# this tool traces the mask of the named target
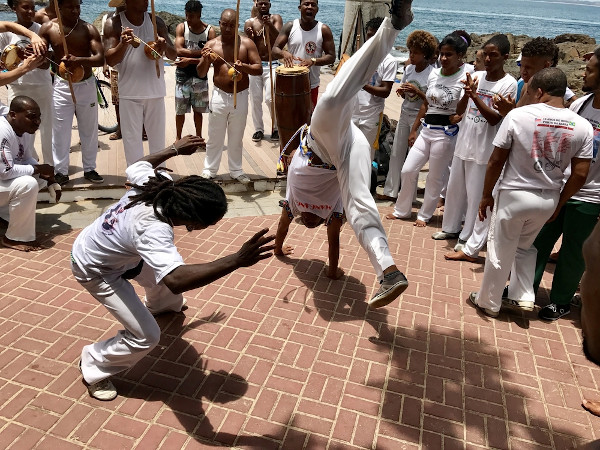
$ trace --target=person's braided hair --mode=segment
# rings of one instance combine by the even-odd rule
[[[159,170],[155,170],[155,176],[150,178],[141,186],[129,182],[125,184],[142,192],[131,197],[131,201],[124,209],[128,209],[142,203],[148,206],[152,206],[157,217],[162,221],[169,223],[174,219],[207,226],[217,223],[227,212],[227,202],[225,194],[222,188],[214,182],[195,175],[188,176],[174,181],[161,174]]]

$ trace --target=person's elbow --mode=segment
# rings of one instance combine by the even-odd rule
[[[167,288],[174,294],[183,294],[186,290],[183,283],[183,278],[178,273],[181,266],[172,271],[168,274],[163,277],[162,281]]]

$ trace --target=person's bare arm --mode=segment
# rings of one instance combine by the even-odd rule
[[[321,57],[317,58],[315,65],[319,66],[323,66],[335,63],[335,45],[331,29],[326,25],[322,25],[322,33],[323,41],[322,43],[323,53]]]
[[[162,56],[162,54],[166,55],[168,59],[175,60],[177,57],[177,52],[168,32],[168,28],[164,22],[160,17],[156,17],[157,24],[158,42],[158,46],[157,50]]]
[[[0,21],[0,32],[11,32],[20,35],[26,36],[31,42],[32,48],[35,55],[41,55],[45,54],[47,50],[47,46],[46,41],[37,34],[19,24],[12,22],[4,21]]]
[[[18,79],[30,71],[41,66],[45,60],[43,56],[37,56],[33,55],[26,58],[23,63],[13,70],[12,71],[0,72],[0,86],[6,85]]]
[[[414,123],[413,124],[410,131],[408,141],[409,147],[413,146],[417,138],[417,133],[419,128],[421,124],[421,119],[425,118],[428,108],[428,103],[426,99],[425,99],[422,104],[420,108]]]
[[[234,68],[240,72],[256,76],[262,74],[262,66],[260,56],[257,48],[255,44],[251,39],[244,37],[240,37],[242,40],[241,46],[242,44],[246,49],[248,62],[243,62],[239,60],[234,64]]]
[[[107,19],[105,23],[103,37],[103,42],[105,54],[105,57],[107,64],[113,67],[122,61],[127,49],[133,41],[133,29],[122,29],[120,17],[116,15]]]
[[[197,73],[200,78],[206,77],[212,63],[216,60],[217,56],[212,48],[211,42],[208,42],[203,48],[201,53],[202,57],[201,57],[197,66]]]
[[[264,236],[270,230],[264,229],[257,233],[243,245],[238,252],[224,257],[212,262],[203,264],[183,265],[176,268],[164,277],[162,281],[174,294],[178,294],[204,286],[232,272],[241,267],[246,267],[251,266],[262,260],[272,256],[273,245],[266,245],[274,239],[274,236]]]
[[[157,167],[165,161],[173,157],[180,155],[190,155],[196,152],[197,150],[205,148],[205,143],[204,139],[197,136],[188,135],[177,141],[176,141],[170,146],[158,152],[144,156],[135,162],[144,161],[148,162],[155,168]]]
[[[366,85],[362,89],[374,96],[382,98],[386,98],[390,95],[394,82],[392,81],[382,81],[381,85],[376,86]]]
[[[327,277],[333,279],[338,279],[345,273],[338,266],[339,262],[340,240],[340,233],[342,225],[342,219],[334,217],[328,225],[327,227],[328,247],[328,258]]]
[[[503,149],[495,146],[493,152],[488,162],[485,177],[483,192],[479,207],[479,220],[482,221],[487,217],[487,209],[493,210],[494,202],[492,192],[495,185],[509,156],[511,149]]]
[[[289,37],[293,24],[293,22],[287,22],[282,28],[279,33],[276,39],[272,49],[272,55],[273,59],[283,59],[286,67],[291,67],[293,64],[293,55],[289,52],[282,49],[287,45]]]
[[[562,208],[570,198],[580,190],[586,182],[591,162],[591,159],[575,158],[571,158],[571,174],[567,180],[561,192],[558,204],[555,211],[548,222],[554,221]]]
[[[288,255],[293,253],[293,247],[289,245],[283,245],[288,232],[292,220],[289,216],[287,209],[284,207],[282,210],[278,224],[274,245],[274,254],[278,256]]]
[[[283,26],[283,22],[281,16],[278,14],[274,14],[270,16],[270,20],[265,20],[264,25],[265,29],[268,28],[269,35],[272,39],[279,34]]]

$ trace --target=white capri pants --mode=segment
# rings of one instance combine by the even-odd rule
[[[367,253],[379,279],[383,278],[383,271],[394,264],[388,245],[387,238],[374,200],[370,192],[371,166],[371,146],[364,135],[351,121],[355,106],[356,95],[369,80],[385,56],[389,53],[399,32],[393,28],[389,18],[385,18],[375,35],[370,39],[344,64],[336,77],[329,83],[325,92],[317,104],[312,116],[308,141],[310,147],[323,161],[335,164],[346,216],[360,243]]]
[[[143,129],[145,128],[148,139],[149,154],[153,154],[165,149],[165,129],[166,123],[164,98],[138,99],[125,99],[121,97],[119,100],[120,116],[120,125],[127,166],[133,164],[144,156],[143,139]]]
[[[478,164],[473,161],[466,161],[458,157],[454,156],[451,168],[445,205],[442,226],[442,231],[449,233],[460,233],[459,239],[467,241],[472,234],[475,224],[478,219],[478,210],[481,199],[487,165]],[[464,224],[461,232],[461,225],[463,221],[464,216]]]
[[[232,178],[236,178],[243,174],[242,165],[242,140],[247,120],[249,91],[245,90],[237,93],[237,107],[234,109],[233,93],[228,93],[214,86],[211,101],[208,128],[208,140],[206,146],[206,154],[204,166],[204,172],[213,177],[217,175],[220,165],[225,140],[225,136],[227,132],[227,147],[229,172]]]
[[[0,180],[0,216],[9,223],[5,235],[8,239],[20,242],[30,242],[36,240],[36,226],[35,217],[38,192],[46,186],[47,182],[37,177],[27,175],[7,180]]]
[[[8,86],[8,106],[16,96],[23,95],[33,98],[40,107],[41,117],[41,123],[39,128],[40,134],[42,158],[36,157],[45,164],[54,165],[52,149],[53,109],[53,87],[49,80],[46,85],[22,85],[12,84]]]
[[[441,193],[448,180],[450,164],[452,160],[457,136],[449,136],[442,130],[423,127],[420,134],[408,155],[401,172],[401,188],[397,198],[393,214],[399,218],[410,218],[412,211],[412,203],[420,171],[429,160],[429,172],[427,176],[423,203],[417,215],[417,219],[427,223],[434,214]]]
[[[172,293],[162,282],[157,285],[151,268],[144,263],[141,273],[134,279],[145,289],[146,295],[145,302],[141,301],[130,282],[117,275],[88,278],[76,263],[71,262],[71,267],[74,277],[97,300],[123,325],[124,329],[119,331],[116,336],[106,340],[88,345],[83,348],[81,356],[81,368],[84,380],[91,385],[132,367],[158,344],[160,337],[160,329],[152,314],[169,311],[179,312],[183,305],[183,295]]]
[[[496,201],[496,209],[492,216],[490,233],[482,283],[477,296],[477,305],[496,311],[500,310],[503,291],[510,271],[509,298],[527,301],[535,301],[533,283],[537,253],[533,243],[542,227],[554,212],[558,203],[560,192],[556,190],[505,190],[499,190]]]
[[[77,103],[73,104],[68,82],[56,75],[54,85],[53,98],[54,118],[53,122],[52,147],[55,173],[60,173],[68,176],[73,117],[76,113],[79,137],[81,142],[82,164],[85,173],[96,168],[96,158],[98,150],[98,113],[96,79],[92,76],[78,83],[73,83],[73,89]]]
[[[263,120],[263,110],[262,106],[263,94],[263,90],[264,92],[265,103],[269,111],[270,118],[272,111],[271,107],[275,108],[272,104],[271,93],[271,84],[270,77],[273,77],[273,89],[274,89],[276,77],[275,76],[275,70],[280,64],[273,62],[272,67],[273,71],[270,71],[268,62],[262,62],[262,67],[263,71],[262,75],[253,76],[249,76],[249,89],[250,101],[252,109],[252,115],[254,130],[264,132],[265,130]],[[275,119],[273,119],[273,131],[277,131],[277,124]]]
[[[417,117],[418,111],[408,113],[402,112],[399,118],[395,132],[393,145],[390,158],[389,169],[383,191],[384,195],[395,198],[398,196],[401,180],[401,171],[407,155],[408,149],[408,139],[413,125]]]

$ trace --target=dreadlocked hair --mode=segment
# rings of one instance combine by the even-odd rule
[[[138,204],[152,205],[156,216],[162,221],[169,223],[174,219],[209,226],[218,222],[227,213],[227,203],[225,194],[222,188],[214,182],[195,175],[188,176],[174,181],[161,174],[159,170],[155,170],[155,176],[150,178],[142,186],[127,182],[126,185],[141,191],[140,193],[132,196],[131,201],[124,209],[128,209]]]

